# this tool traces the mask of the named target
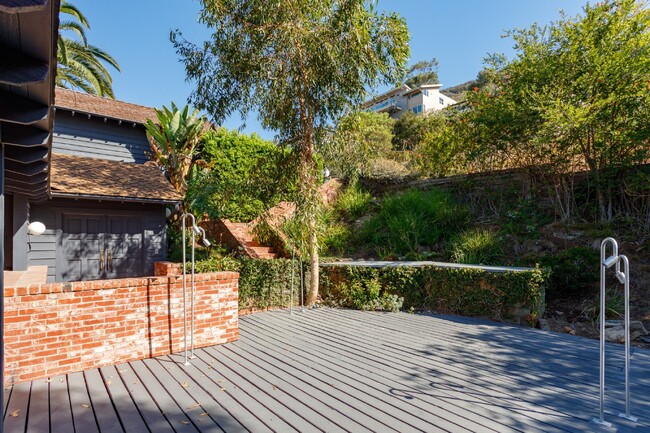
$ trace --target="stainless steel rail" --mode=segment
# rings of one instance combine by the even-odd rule
[[[638,419],[630,414],[630,379],[629,375],[630,361],[630,325],[629,302],[629,261],[627,257],[618,253],[618,244],[615,239],[608,237],[601,242],[600,273],[600,379],[599,402],[599,416],[592,419],[592,422],[604,426],[611,427],[611,423],[606,421],[604,415],[605,381],[605,336],[606,282],[606,270],[615,265],[615,275],[618,281],[624,285],[624,294],[625,308],[624,319],[625,341],[625,412],[618,415],[635,423]],[[607,254],[607,245],[611,245],[612,253],[609,257]],[[621,263],[623,263],[624,271],[621,271]]]
[[[197,226],[195,218],[191,213],[186,213],[181,216],[182,222],[183,275],[182,274],[183,295],[184,351],[184,365],[190,365],[189,359],[194,359],[194,324],[195,286],[195,248],[196,234],[201,235],[203,244],[207,247],[210,246],[210,242],[206,238],[204,229]],[[188,348],[187,339],[188,335],[187,328],[187,292],[186,281],[187,277],[186,244],[186,219],[189,217],[192,223],[191,234],[191,279],[190,283],[191,289],[191,311],[190,316],[191,320],[190,343],[191,356],[188,359]]]

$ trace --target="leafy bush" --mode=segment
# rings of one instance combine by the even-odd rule
[[[478,269],[456,269],[425,266],[423,267],[390,267],[386,268],[354,267],[323,267],[321,293],[325,301],[335,303],[343,301],[353,305],[364,305],[372,299],[382,299],[388,296],[393,296],[404,300],[403,307],[430,309],[441,313],[488,317],[499,319],[510,318],[518,308],[530,309],[530,321],[534,322],[543,309],[544,292],[548,275],[548,271],[538,268],[527,271],[492,273]]]
[[[196,272],[211,272],[224,271],[239,272],[239,309],[261,309],[273,306],[289,306],[292,276],[292,261],[288,259],[260,260],[245,258],[234,258],[229,256],[196,262],[195,268]],[[299,262],[296,260],[294,271],[294,304],[298,304],[300,297],[300,273]]]
[[[209,168],[195,174],[189,183],[187,200],[196,215],[206,213],[213,218],[225,218],[237,222],[249,222],[289,195],[295,180],[291,177],[295,170],[285,169],[292,159],[290,153],[270,142],[262,139],[254,133],[250,136],[221,128],[217,131],[208,132],[203,139],[202,156]]]
[[[352,181],[339,195],[335,204],[334,207],[347,221],[352,222],[356,220],[368,212],[370,208],[372,200],[372,195],[361,188],[357,181]]]
[[[361,240],[373,246],[378,254],[403,256],[408,254],[416,256],[424,253],[445,237],[456,233],[467,225],[469,218],[467,208],[454,204],[449,194],[440,190],[428,190],[430,191],[408,190],[399,194],[386,196],[380,205],[379,213],[365,222],[359,234]]]
[[[549,280],[548,295],[548,299],[560,299],[564,297],[579,295],[594,285],[599,280],[599,269],[598,265],[600,257],[599,252],[587,247],[575,247],[564,250],[557,254],[544,256],[540,259],[540,264],[551,269],[551,275]]]
[[[500,236],[484,229],[475,228],[465,231],[451,239],[449,249],[452,260],[457,263],[476,264],[492,265],[500,263],[503,257],[503,253]]]

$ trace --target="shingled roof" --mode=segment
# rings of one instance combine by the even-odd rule
[[[52,154],[51,167],[51,196],[56,197],[71,197],[88,198],[120,201],[125,199],[153,203],[178,202],[182,200],[181,194],[176,191],[157,167],[150,165],[136,164],[60,154]]]
[[[156,119],[156,114],[154,108],[139,105],[78,92],[59,87],[55,89],[55,107],[62,109],[88,114],[120,120],[143,124],[149,119]]]

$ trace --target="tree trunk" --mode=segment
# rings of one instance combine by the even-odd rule
[[[319,289],[319,256],[316,229],[316,220],[315,215],[310,215],[309,226],[309,240],[310,262],[311,268],[309,294],[306,302],[308,306],[313,306],[318,299]]]

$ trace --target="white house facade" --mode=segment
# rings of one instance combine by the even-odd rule
[[[443,109],[456,103],[455,100],[441,93],[442,84],[426,84],[413,89],[406,85],[396,88],[377,96],[363,104],[363,108],[368,111],[383,113],[387,113],[393,118],[397,119],[409,111],[415,114],[420,114]]]

